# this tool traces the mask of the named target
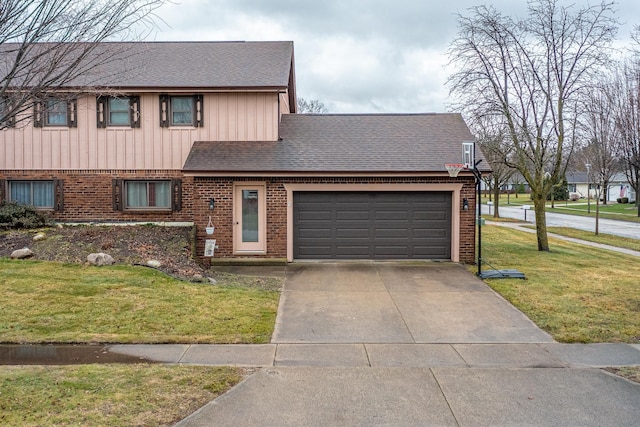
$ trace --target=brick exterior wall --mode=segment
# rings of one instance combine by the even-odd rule
[[[463,177],[451,179],[443,178],[359,178],[355,177],[343,178],[301,178],[243,177],[195,177],[193,184],[193,220],[197,227],[197,251],[199,255],[204,253],[204,241],[208,238],[215,238],[217,247],[215,257],[234,257],[233,250],[233,182],[266,182],[267,212],[267,254],[254,257],[283,258],[287,257],[287,195],[284,184],[393,184],[446,183],[455,182],[464,184],[461,194],[460,207],[463,199],[468,198],[469,210],[460,212],[460,263],[475,263],[475,187],[473,177]],[[207,236],[205,230],[210,215],[216,228],[214,236]],[[208,210],[208,200],[213,197],[216,202],[214,211]]]
[[[138,221],[142,222],[159,221],[193,221],[190,212],[191,196],[188,190],[185,195],[184,189],[189,189],[192,178],[184,177],[180,171],[172,171],[168,170],[160,171],[142,171],[0,171],[0,180],[4,181],[17,180],[61,180],[63,185],[63,205],[61,210],[46,211],[53,220],[64,222],[119,222]],[[180,211],[162,210],[131,211],[127,210],[115,210],[113,206],[113,179],[129,180],[154,179],[178,179],[182,181],[182,205]],[[3,183],[3,195],[6,199],[6,184]]]
[[[468,199],[469,210],[460,212],[460,263],[475,263],[475,189],[473,177],[448,178],[444,177],[410,177],[368,178],[364,177],[328,178],[221,177],[185,177],[180,171],[166,170],[133,171],[0,171],[0,183],[10,180],[32,180],[41,179],[62,180],[64,189],[63,210],[50,212],[52,219],[63,222],[90,221],[96,222],[129,221],[149,222],[154,221],[186,221],[195,223],[197,230],[197,256],[204,254],[205,238],[215,238],[217,246],[215,257],[233,257],[233,182],[266,182],[267,214],[267,254],[256,257],[285,258],[287,254],[287,195],[284,185],[288,183],[321,184],[376,184],[463,183],[460,204],[464,198]],[[181,210],[177,211],[141,211],[113,210],[113,179],[180,179],[182,184]],[[208,236],[205,231],[210,216],[216,228],[213,236]],[[215,198],[215,210],[208,209],[210,198]],[[5,188],[1,188],[0,196],[6,197]]]

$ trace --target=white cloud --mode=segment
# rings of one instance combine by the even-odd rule
[[[159,40],[294,40],[298,94],[309,99],[318,99],[327,105],[331,112],[406,112],[445,111],[448,91],[445,85],[448,72],[444,67],[447,62],[446,51],[450,42],[457,33],[456,13],[467,14],[469,6],[481,4],[482,0],[461,0],[445,2],[406,0],[362,0],[355,2],[339,0],[309,1],[291,0],[184,0],[178,4],[168,4],[159,10],[159,15],[170,25],[154,36]],[[626,23],[619,34],[627,39],[633,23],[640,24],[640,12],[636,5],[637,0],[620,0],[618,8]],[[491,4],[506,15],[521,16],[526,15],[526,1],[494,0]],[[587,0],[577,0],[578,4],[587,4]]]

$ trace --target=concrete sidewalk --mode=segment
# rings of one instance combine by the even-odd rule
[[[245,344],[229,345],[195,344],[174,344],[156,345],[148,344],[110,345],[105,347],[106,351],[161,363],[221,366],[262,367],[400,367],[425,368],[439,367],[510,368],[593,368],[631,366],[640,366],[640,345],[620,344],[572,344],[550,343],[525,344],[369,344]]]

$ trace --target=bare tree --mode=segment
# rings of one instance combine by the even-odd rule
[[[328,112],[327,107],[321,101],[317,100],[308,100],[302,97],[297,97],[297,113],[308,113],[323,114]]]
[[[166,0],[1,0],[0,5],[0,129],[14,125],[26,116],[21,114],[30,109],[33,101],[52,91],[62,94],[77,82],[77,87],[86,86],[92,82],[91,74],[99,68],[103,75],[110,61],[124,59],[123,53],[105,47],[104,41],[137,39],[145,32],[154,28],[154,11],[163,4]]]
[[[619,131],[616,122],[615,112],[616,114],[613,86],[604,80],[599,88],[594,88],[587,96],[584,103],[584,114],[580,123],[580,128],[587,142],[585,146],[576,151],[577,160],[583,165],[590,164],[594,183],[604,192],[603,203],[606,204],[609,184],[613,176],[621,171]]]
[[[481,6],[470,9],[470,17],[458,15],[459,33],[449,51],[451,63],[457,71],[448,80],[452,94],[458,96],[456,107],[471,117],[488,117],[501,122],[508,132],[514,156],[505,158],[505,163],[519,172],[529,185],[535,210],[538,250],[549,251],[545,212],[547,196],[565,175],[567,162],[572,153],[575,141],[573,124],[581,112],[579,100],[608,59],[608,50],[617,30],[612,3],[607,3],[579,8],[573,4],[561,6],[559,0],[534,0],[528,4],[528,16],[522,20],[504,16],[493,7]]]
[[[626,176],[629,182],[636,193],[636,205],[638,208],[638,216],[640,217],[640,107],[640,60],[630,60],[624,65],[616,86],[616,123],[620,138],[622,156],[624,164],[623,169]]]
[[[474,123],[470,124],[474,130],[482,151],[491,167],[492,173],[486,178],[485,182],[494,195],[494,207],[493,216],[499,219],[500,190],[504,185],[508,184],[516,170],[507,165],[506,158],[511,155],[508,133],[503,129],[498,129],[487,123]]]

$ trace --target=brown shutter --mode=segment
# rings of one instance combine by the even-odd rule
[[[0,107],[2,110],[0,112],[4,117],[0,116],[2,120],[0,124],[0,130],[3,126],[7,128],[11,128],[15,127],[16,121],[16,117],[17,111],[14,111],[14,106],[12,101],[9,97],[3,96],[5,97],[0,98]]]
[[[73,128],[77,127],[77,100],[75,99],[71,99],[66,102],[67,108],[67,123],[68,127],[72,127]]]
[[[202,127],[204,126],[203,95],[195,95],[194,98],[195,114],[195,118],[194,123],[196,127]]]
[[[108,97],[101,96],[97,96],[96,101],[96,114],[97,114],[96,118],[97,128],[106,128],[107,103]]]
[[[54,210],[58,212],[64,212],[64,185],[63,180],[57,178],[54,182]]]
[[[172,179],[172,211],[181,211],[182,207],[181,205],[182,199],[182,183],[181,179]]]
[[[133,128],[140,128],[140,96],[129,96],[130,112],[130,126]]]
[[[123,211],[123,204],[122,200],[123,192],[123,179],[112,179],[112,205],[114,211]]]
[[[6,180],[0,179],[0,203],[6,200],[7,200],[6,193],[5,193],[7,190],[7,182]]]
[[[160,127],[169,127],[170,123],[169,116],[169,96],[164,94],[159,96],[160,120]]]
[[[43,127],[44,117],[44,103],[41,101],[35,101],[34,104],[34,109],[33,126],[37,128]]]

